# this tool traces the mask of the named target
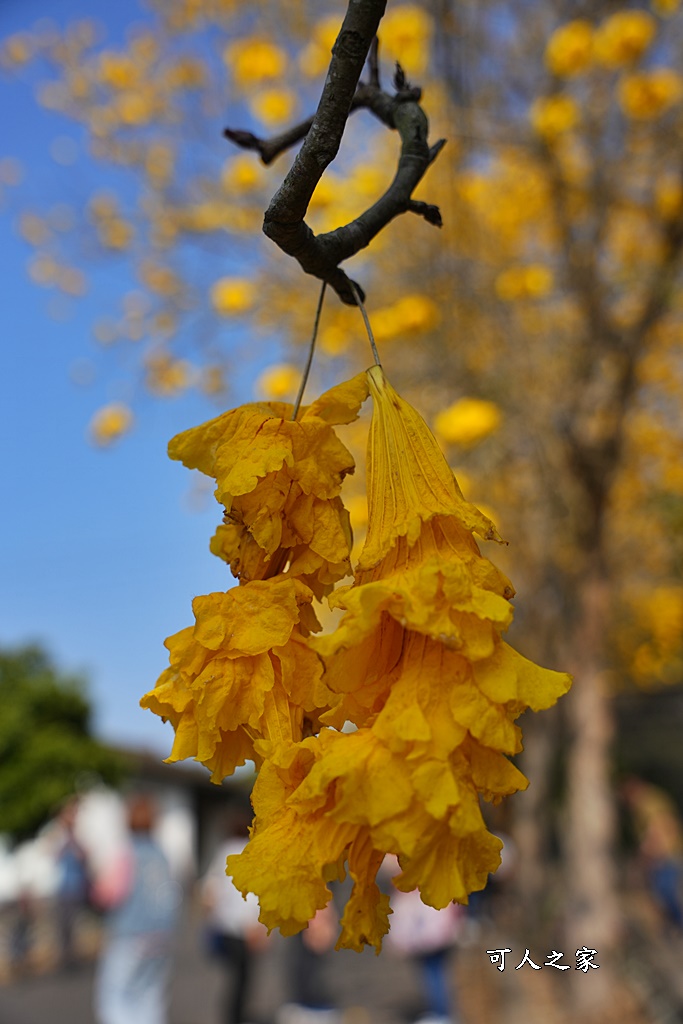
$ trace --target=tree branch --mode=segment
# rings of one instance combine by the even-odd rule
[[[283,251],[297,259],[305,272],[329,283],[345,304],[356,305],[355,287],[364,296],[361,288],[349,279],[339,264],[361,250],[395,217],[407,211],[418,213],[430,223],[440,225],[440,214],[437,207],[412,201],[412,192],[444,144],[444,139],[430,148],[427,141],[428,121],[420,106],[421,90],[410,85],[398,65],[395,80],[398,93],[391,97],[379,87],[376,34],[387,0],[349,0],[349,6],[333,50],[329,71],[315,116],[269,140],[262,140],[248,132],[226,129],[225,135],[239,146],[258,151],[264,163],[269,163],[281,152],[303,139],[303,146],[265,213],[263,230]],[[395,177],[385,194],[357,219],[333,231],[316,236],[304,220],[313,193],[325,169],[336,157],[349,113],[362,107],[369,110],[388,127],[398,131],[403,143]],[[361,83],[359,79],[371,46],[369,83]]]

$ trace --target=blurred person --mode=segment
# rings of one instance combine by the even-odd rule
[[[281,1007],[277,1017],[278,1024],[330,1024],[339,1019],[339,1013],[334,1009],[327,987],[323,966],[325,957],[334,946],[338,933],[339,920],[334,905],[330,903],[315,914],[305,929],[288,939],[289,963],[292,1001]]]
[[[87,854],[74,833],[79,809],[78,798],[71,798],[61,808],[55,826],[55,856],[57,872],[57,884],[55,899],[56,922],[60,956],[60,965],[65,968],[77,966],[79,959],[77,945],[77,928],[82,912],[88,905],[90,886],[90,872]]]
[[[457,1024],[460,1018],[451,982],[453,952],[464,926],[466,911],[461,905],[452,903],[442,910],[437,910],[423,903],[418,890],[407,892],[394,890],[391,895],[391,928],[387,937],[388,945],[401,955],[412,960],[419,970],[427,1013],[420,1018],[422,1024]],[[397,874],[399,869],[396,857],[387,857],[383,866],[384,873]]]
[[[634,777],[629,777],[621,786],[621,796],[631,813],[638,843],[638,852],[652,892],[668,921],[683,931],[683,830],[678,810],[672,799],[659,788]]]
[[[172,879],[167,860],[151,834],[155,818],[155,807],[148,797],[136,796],[127,803],[130,844],[112,864],[109,871],[96,885],[96,898],[108,912],[106,941],[102,953],[95,983],[95,1007],[98,1024],[166,1024],[168,1017],[168,986],[171,963],[171,946],[180,900],[180,889]]]
[[[250,893],[245,900],[226,873],[226,861],[228,856],[241,853],[247,843],[251,816],[247,810],[241,808],[232,812],[228,825],[228,835],[217,851],[201,884],[202,901],[207,919],[207,932],[210,953],[222,964],[226,977],[226,985],[221,1010],[221,1024],[243,1024],[255,959],[268,941],[266,929],[259,922],[259,905],[256,897]]]

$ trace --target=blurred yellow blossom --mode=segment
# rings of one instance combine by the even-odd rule
[[[649,624],[656,639],[662,648],[673,650],[683,645],[683,587],[679,584],[662,584],[654,589],[648,596],[648,612]]]
[[[168,183],[174,170],[175,156],[173,148],[165,143],[157,142],[150,145],[145,156],[145,169],[152,183],[158,188],[162,187]]]
[[[656,29],[655,19],[644,10],[622,10],[604,20],[596,31],[594,43],[596,57],[604,65],[614,68],[622,67],[638,60],[649,47],[655,35]]]
[[[145,124],[153,117],[155,110],[155,98],[151,90],[139,90],[122,93],[116,103],[115,108],[122,122],[126,125],[135,126]]]
[[[211,289],[211,301],[216,312],[223,316],[240,315],[249,311],[256,302],[257,291],[253,282],[247,278],[235,277],[224,277],[215,282]]]
[[[24,239],[32,245],[37,246],[44,245],[48,240],[51,234],[49,227],[45,219],[31,212],[25,212],[20,216],[19,223],[19,232]]]
[[[431,40],[433,32],[433,21],[425,9],[414,4],[399,4],[395,6],[389,6],[380,26],[379,33],[382,54],[400,63],[406,73],[416,75],[422,74],[427,68],[430,57]]]
[[[655,202],[657,211],[664,221],[675,220],[680,214],[683,207],[683,186],[679,176],[667,176],[660,177],[655,186]]]
[[[411,293],[400,298],[395,306],[396,313],[402,320],[405,332],[426,332],[434,329],[440,322],[441,318],[438,306],[431,297],[418,293]]]
[[[294,399],[301,381],[301,371],[290,364],[278,364],[266,368],[259,376],[256,383],[256,391],[263,397],[269,400]]]
[[[553,275],[550,269],[542,264],[530,264],[525,266],[512,266],[500,272],[497,276],[495,282],[495,289],[498,297],[505,301],[513,301],[526,298],[535,299],[544,297],[553,289]]]
[[[579,121],[579,109],[573,98],[563,94],[556,94],[551,96],[538,98],[532,105],[530,109],[530,120],[535,131],[547,141],[551,142],[560,135],[575,128]]]
[[[403,334],[426,332],[435,328],[440,321],[440,313],[437,305],[430,297],[419,293],[412,293],[402,297],[390,306],[378,309],[373,316],[374,333],[379,341],[388,341]]]
[[[256,190],[263,185],[265,178],[263,167],[249,154],[241,154],[226,161],[222,168],[221,180],[222,186],[227,192],[239,194]]]
[[[582,19],[576,19],[557,28],[548,41],[545,54],[546,64],[553,73],[559,76],[566,77],[580,74],[591,65],[593,57],[593,27],[589,21]]]
[[[226,389],[225,373],[223,367],[216,365],[212,365],[204,368],[200,376],[199,386],[204,393],[210,396],[216,396],[222,394]]]
[[[157,352],[149,355],[146,360],[146,374],[145,383],[151,392],[161,397],[171,397],[186,389],[191,381],[191,365],[185,360],[179,360],[164,352]]]
[[[90,422],[89,431],[91,440],[99,446],[105,447],[117,440],[130,429],[133,421],[132,412],[128,406],[118,401],[104,406],[96,412]]]
[[[139,276],[142,283],[152,291],[159,295],[170,296],[179,294],[182,290],[182,282],[178,274],[169,267],[160,263],[149,260],[142,263],[139,270]]]
[[[257,86],[280,78],[284,75],[287,65],[287,56],[284,50],[265,38],[255,36],[242,39],[231,44],[224,50],[224,59],[236,82],[242,88]]]
[[[656,13],[664,17],[671,17],[677,12],[680,6],[680,0],[652,0],[652,6]]]
[[[619,84],[619,100],[624,113],[631,118],[644,120],[656,118],[678,103],[683,95],[683,79],[679,73],[669,68],[660,67],[646,72],[635,73],[625,76]]]
[[[344,352],[348,347],[351,340],[351,335],[347,326],[337,322],[326,325],[320,330],[318,342],[320,349],[330,356],[337,356]]]
[[[29,275],[35,283],[47,286],[54,285],[57,279],[59,271],[59,266],[52,256],[45,254],[38,254],[29,264]]]
[[[446,443],[467,446],[477,443],[496,431],[499,427],[502,419],[500,410],[494,402],[473,398],[465,397],[456,401],[436,415],[434,426],[437,436]]]
[[[132,224],[118,217],[103,219],[97,226],[99,238],[104,247],[116,250],[126,249],[132,241],[134,236],[134,229]]]
[[[127,55],[110,51],[106,51],[100,54],[98,72],[100,81],[111,88],[123,90],[133,88],[139,80],[140,69],[132,59]]]
[[[171,88],[197,89],[204,85],[206,80],[206,70],[201,61],[185,57],[176,62],[167,70],[166,81]]]
[[[305,75],[313,77],[318,75],[327,70],[331,59],[331,51],[341,26],[341,21],[339,15],[330,15],[318,21],[314,26],[311,39],[299,56],[299,66]]]
[[[291,119],[296,107],[296,95],[290,90],[273,88],[254,94],[249,101],[249,107],[253,115],[265,125],[269,127],[280,125]]]
[[[56,283],[59,288],[66,293],[75,296],[83,296],[87,290],[87,280],[85,274],[79,268],[63,266],[59,268],[56,278]]]
[[[17,33],[4,39],[0,45],[0,64],[10,67],[25,64],[33,55],[34,46],[31,37],[28,33]]]

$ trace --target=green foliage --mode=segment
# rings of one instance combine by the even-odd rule
[[[59,804],[89,777],[97,777],[110,784],[116,784],[123,770],[118,756],[101,745],[90,735],[91,711],[82,679],[60,674],[46,653],[37,646],[29,646],[19,650],[0,652],[0,702],[2,709],[0,720],[0,831],[18,838],[31,834],[55,811]]]

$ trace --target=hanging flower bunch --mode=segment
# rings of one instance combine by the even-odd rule
[[[515,720],[524,710],[549,708],[570,686],[569,676],[534,666],[501,639],[512,618],[512,584],[480,551],[475,538],[499,539],[491,521],[465,500],[433,435],[419,414],[393,390],[379,365],[328,392],[292,418],[292,406],[282,403],[248,404],[173,439],[170,456],[213,477],[227,518],[212,541],[212,549],[229,563],[240,586],[194,600],[195,624],[167,640],[171,665],[141,703],[173,723],[176,735],[170,760],[193,756],[209,767],[216,782],[250,758],[259,770],[252,798],[255,814],[250,842],[242,854],[228,858],[228,871],[239,890],[259,896],[262,923],[287,935],[299,932],[332,897],[327,883],[349,872],[355,884],[343,915],[338,948],[380,947],[389,926],[389,898],[376,886],[375,875],[386,853],[396,854],[402,871],[393,882],[403,892],[418,888],[424,902],[439,909],[482,888],[500,862],[501,841],[485,828],[479,798],[495,802],[528,784],[508,758],[523,746]],[[344,476],[353,471],[353,460],[332,427],[354,420],[368,393],[374,402],[367,461],[369,527],[352,586],[333,586],[349,574],[350,528],[339,494]],[[335,632],[320,637],[313,602],[324,599],[344,613]]]

